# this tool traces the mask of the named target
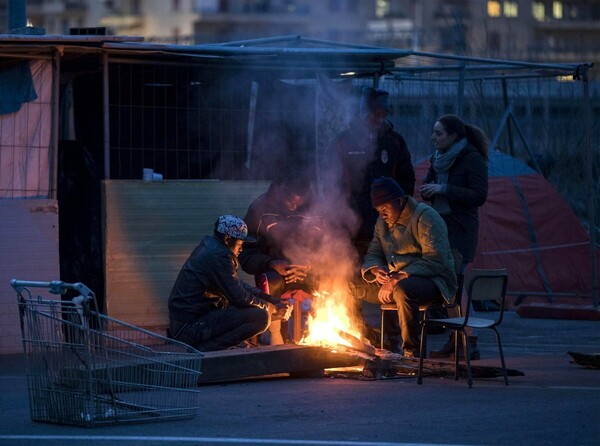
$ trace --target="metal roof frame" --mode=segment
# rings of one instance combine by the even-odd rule
[[[0,57],[16,59],[29,58],[49,58],[57,50],[63,60],[93,54],[107,54],[111,63],[190,63],[218,69],[243,69],[284,73],[286,77],[298,78],[313,78],[316,72],[324,72],[333,77],[352,72],[357,77],[378,77],[387,74],[397,79],[414,77],[418,74],[420,79],[426,80],[424,73],[434,73],[438,81],[442,72],[480,73],[476,78],[472,76],[464,79],[478,79],[490,76],[507,78],[524,76],[523,70],[528,72],[526,77],[535,76],[579,75],[583,67],[590,68],[594,65],[588,62],[574,63],[542,63],[484,58],[396,49],[307,38],[297,35],[292,35],[219,43],[184,46],[144,42],[141,36],[111,36],[3,35],[0,39]]]

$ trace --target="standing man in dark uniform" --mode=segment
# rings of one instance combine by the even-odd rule
[[[332,154],[337,160],[331,163],[339,182],[338,187],[346,194],[352,208],[360,218],[361,224],[355,239],[361,258],[371,240],[377,216],[371,205],[370,194],[370,187],[373,180],[382,176],[391,177],[399,184],[408,195],[412,196],[414,191],[415,175],[410,153],[403,137],[395,131],[392,123],[386,119],[389,111],[388,92],[368,87],[363,89],[359,114],[351,123],[349,127],[336,137]]]

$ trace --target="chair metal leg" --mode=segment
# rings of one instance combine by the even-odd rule
[[[301,304],[302,302],[298,299],[294,299],[293,310],[293,339],[295,343],[300,343],[302,336],[302,308]]]
[[[467,341],[467,337],[465,332],[461,332],[462,336],[463,347],[465,358],[466,365],[467,369],[467,376],[468,384],[469,388],[472,388],[472,384],[473,384],[471,367],[470,362],[470,349]],[[458,354],[457,353],[454,355],[458,357]]]
[[[505,385],[509,386],[506,367],[505,362],[502,345],[500,335],[498,331],[497,331],[495,327],[492,327],[495,333],[498,347],[502,366],[504,377]]]
[[[423,320],[421,323],[421,332],[419,365],[417,379],[417,384],[422,384],[422,376],[424,353],[425,352],[427,347],[426,334],[427,336],[426,322],[425,324]]]
[[[419,313],[420,323],[423,324],[423,322],[426,318],[426,310],[422,311],[420,309]],[[421,358],[427,358],[426,347],[424,351],[423,348],[420,348],[420,352]],[[423,336],[421,336],[421,341],[423,338]]]
[[[455,332],[454,330],[454,349],[455,355],[454,353],[455,361],[455,371],[454,378],[455,380],[459,380],[459,372],[458,374],[459,366],[458,349],[458,341],[460,333],[457,329]]]
[[[381,309],[381,320],[380,327],[381,331],[380,336],[380,348],[383,349],[384,349],[384,328],[385,310]]]

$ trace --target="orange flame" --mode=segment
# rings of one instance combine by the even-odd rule
[[[307,335],[300,340],[300,344],[333,347],[341,345],[350,346],[352,345],[338,333],[343,332],[348,333],[359,339],[362,338],[358,325],[354,320],[347,306],[347,299],[341,297],[334,293],[333,294],[326,291],[312,293],[315,298],[312,303],[312,310],[307,321]]]

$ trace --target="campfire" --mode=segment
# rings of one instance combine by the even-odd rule
[[[340,349],[353,350],[371,355],[375,354],[375,348],[362,336],[360,322],[353,316],[348,304],[348,297],[340,293],[322,291],[313,293],[312,309],[308,317],[306,334],[299,344],[325,347],[333,350]]]

